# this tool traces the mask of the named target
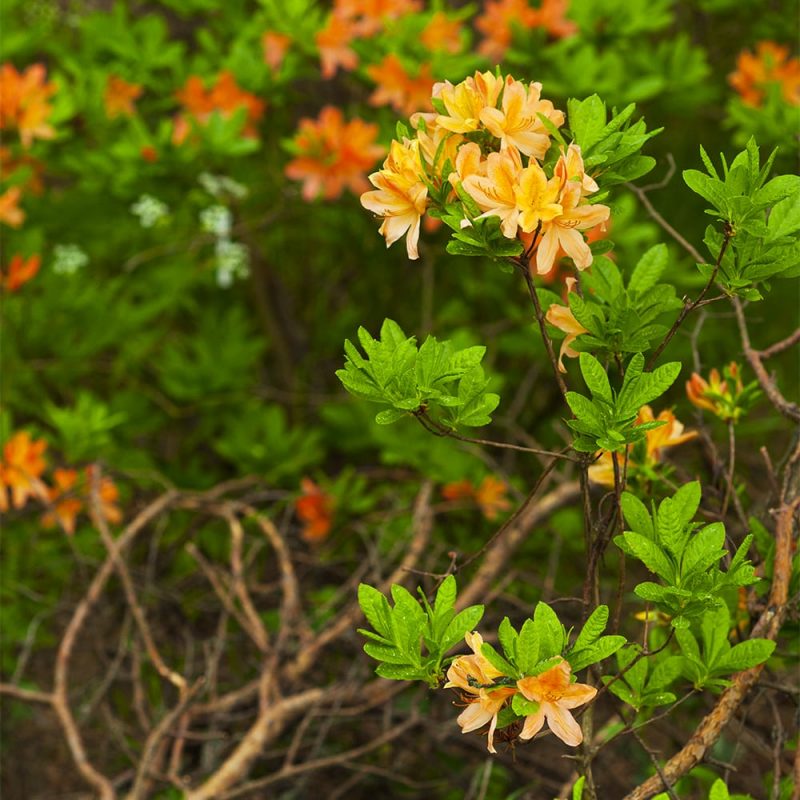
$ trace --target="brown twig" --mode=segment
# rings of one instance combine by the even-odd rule
[[[784,416],[800,423],[800,407],[786,400],[764,367],[761,354],[752,347],[743,308],[738,297],[732,297],[731,301],[735,312],[743,347],[744,354],[751,366],[761,387],[774,407]]]

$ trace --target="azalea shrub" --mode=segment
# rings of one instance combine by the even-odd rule
[[[796,792],[800,469],[797,352],[800,186],[796,171],[800,68],[784,10],[762,1],[483,0],[470,4],[421,0],[293,0],[78,3],[8,0],[0,81],[0,194],[3,391],[0,400],[0,510],[4,532],[0,614],[2,792],[10,798],[72,794],[107,798],[354,797],[791,798]]]

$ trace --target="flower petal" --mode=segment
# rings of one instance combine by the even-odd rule
[[[575,747],[583,741],[583,736],[581,728],[569,711],[559,703],[547,703],[543,704],[548,724],[553,733],[566,744]]]

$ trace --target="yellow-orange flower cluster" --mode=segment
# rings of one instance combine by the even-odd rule
[[[363,195],[361,204],[384,219],[381,229],[389,246],[406,232],[409,258],[417,258],[419,221],[429,206],[428,185],[450,188],[447,204],[460,202],[456,189],[467,192],[481,212],[476,218],[498,217],[503,235],[511,239],[529,237],[530,249],[535,249],[535,264],[538,274],[550,273],[558,255],[564,251],[580,270],[590,266],[593,256],[582,232],[606,222],[610,214],[608,206],[588,202],[598,186],[585,171],[579,146],[572,144],[563,150],[550,175],[541,164],[552,143],[548,126],[560,127],[565,121],[564,114],[541,96],[541,83],[528,84],[488,72],[474,74],[455,86],[448,81],[434,84],[432,101],[438,113],[416,113],[410,118],[417,136],[394,142],[382,170],[369,177],[376,189]],[[446,181],[442,171],[447,163],[452,169]],[[473,224],[466,214],[462,226]]]
[[[729,75],[728,81],[747,105],[757,107],[762,105],[770,84],[779,84],[782,98],[788,103],[795,106],[800,105],[800,58],[789,58],[789,48],[771,41],[762,41],[756,44],[756,52],[742,51],[737,58],[736,71]]]
[[[637,420],[637,424],[661,421],[664,425],[646,431],[644,445],[628,445],[627,475],[630,479],[639,470],[647,477],[662,459],[663,450],[689,441],[697,437],[697,431],[685,429],[683,424],[675,416],[671,410],[664,410],[656,418],[649,404],[640,409]],[[599,459],[587,469],[589,480],[597,484],[614,489],[615,483],[612,453],[601,450]],[[619,456],[619,463],[622,468],[623,459]],[[636,461],[631,455],[637,455]],[[641,449],[642,455],[638,455]]]
[[[385,148],[374,143],[378,133],[378,127],[357,118],[346,123],[341,110],[333,106],[325,106],[320,113],[318,119],[302,119],[293,142],[297,155],[285,168],[285,173],[290,179],[303,181],[303,199],[310,201],[319,196],[329,199],[337,198],[346,187],[357,195],[367,189],[366,172],[385,152]]]
[[[511,506],[511,502],[507,496],[508,484],[503,481],[488,474],[477,487],[470,481],[466,479],[446,484],[442,489],[442,495],[445,499],[453,501],[462,500],[474,502],[480,509],[484,517],[490,521],[496,519],[501,512],[508,510]]]
[[[546,720],[551,731],[566,744],[575,747],[583,741],[581,728],[569,711],[590,701],[597,693],[596,688],[583,684],[571,682],[571,666],[563,658],[540,675],[523,677],[514,683],[490,663],[481,652],[483,641],[480,633],[472,632],[464,636],[473,653],[455,659],[448,670],[446,688],[460,689],[462,700],[468,704],[457,720],[463,734],[488,726],[488,751],[495,753],[494,736],[500,712],[518,692],[529,701],[537,704],[538,708],[526,717],[519,738],[525,740],[530,739],[541,730]]]
[[[223,70],[218,76],[214,85],[206,89],[203,80],[198,76],[190,76],[183,88],[176,93],[177,98],[184,108],[185,113],[176,116],[173,133],[173,142],[179,145],[186,141],[191,131],[191,119],[201,125],[205,125],[215,111],[225,117],[229,117],[242,108],[246,109],[246,120],[243,132],[245,136],[253,138],[257,136],[257,123],[265,111],[265,102],[239,87],[232,73]]]
[[[52,112],[50,99],[56,90],[55,84],[46,80],[46,70],[43,64],[33,64],[20,73],[11,63],[4,63],[0,68],[0,130],[9,130],[16,129],[25,148],[30,147],[34,139],[51,139],[56,134],[48,121]]]
[[[315,42],[319,51],[322,76],[326,79],[332,78],[338,69],[353,70],[358,64],[358,56],[349,46],[354,39],[369,37],[380,31],[387,22],[421,9],[421,0],[335,0],[332,12],[326,24],[315,36]]]

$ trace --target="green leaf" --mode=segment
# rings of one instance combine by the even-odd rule
[[[605,629],[608,621],[609,611],[607,605],[599,605],[592,613],[584,625],[572,648],[575,651],[579,651],[587,647],[592,644],[598,639]]]
[[[547,659],[561,654],[564,646],[564,629],[556,614],[550,606],[543,602],[538,602],[535,608],[533,620],[539,641],[539,659]]]
[[[526,676],[535,667],[539,660],[539,637],[537,633],[537,627],[534,619],[527,619],[523,625],[517,643],[517,664],[521,673]]]
[[[610,404],[614,401],[607,373],[598,360],[590,354],[585,352],[581,352],[579,358],[581,371],[587,386],[594,396],[606,401]]]
[[[607,658],[616,652],[626,644],[626,638],[621,635],[607,635],[600,637],[597,641],[585,648],[570,654],[568,659],[574,672],[578,671],[601,661]]]
[[[380,591],[366,584],[361,583],[358,588],[358,598],[359,604],[366,618],[376,631],[390,641],[394,641],[394,635],[390,605],[386,598]]]
[[[513,662],[517,663],[517,648],[518,634],[508,618],[505,616],[498,629],[498,637],[506,658]]]
[[[441,651],[445,652],[452,648],[455,644],[462,640],[467,632],[473,631],[481,619],[484,612],[484,605],[474,605],[466,608],[456,615],[447,627],[441,641]]]
[[[500,672],[507,677],[518,678],[519,674],[512,664],[502,656],[488,643],[484,642],[481,647],[481,654]]]
[[[766,661],[774,652],[776,645],[774,641],[763,639],[750,639],[732,647],[728,653],[715,664],[715,671],[734,672],[749,669]]]
[[[392,424],[407,416],[409,412],[401,409],[389,408],[391,409],[386,409],[378,413],[375,418],[376,423],[382,425],[387,425]]]
[[[516,714],[522,717],[535,714],[539,711],[540,705],[537,701],[531,701],[526,698],[519,692],[512,697],[512,708]]]
[[[621,498],[621,505],[624,516],[633,531],[643,535],[650,539],[655,539],[654,532],[651,518],[644,504],[634,495],[628,492],[624,492]]]
[[[675,577],[674,567],[665,553],[656,543],[646,537],[634,532],[624,532],[623,537],[625,542],[631,553],[643,563],[652,572],[658,575],[668,583],[672,582]]]
[[[629,291],[642,293],[647,291],[657,284],[667,265],[668,253],[667,247],[662,243],[651,248],[639,259],[628,284]]]

